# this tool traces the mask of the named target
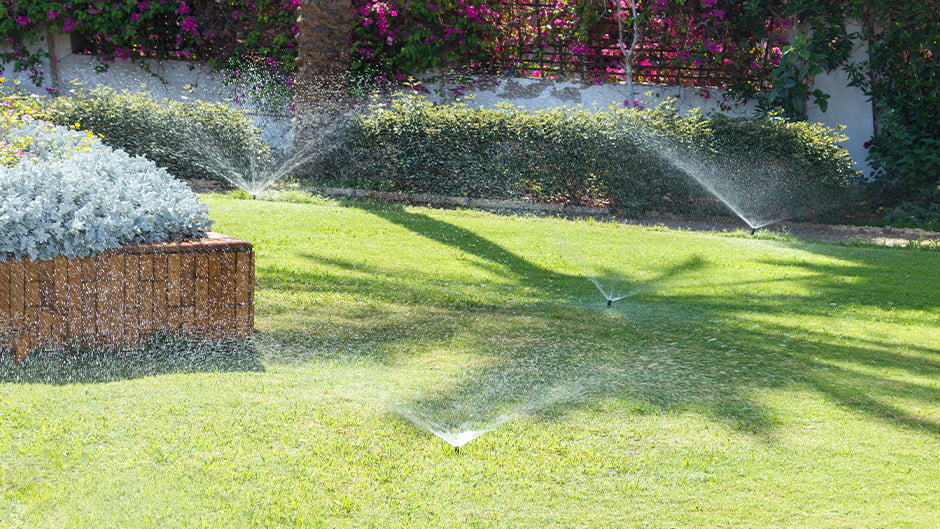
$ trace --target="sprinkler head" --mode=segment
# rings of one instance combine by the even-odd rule
[[[460,450],[458,446],[457,448],[455,445],[454,450],[455,448],[455,453],[459,453]]]
[[[754,236],[758,228],[752,228],[750,232],[750,235]]]
[[[608,307],[612,306],[612,300],[610,299],[607,300],[607,305]]]

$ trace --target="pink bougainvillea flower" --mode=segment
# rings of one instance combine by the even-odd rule
[[[80,20],[77,21],[72,19],[71,17],[67,16],[63,24],[64,31],[68,32],[78,27],[81,22]]]
[[[15,18],[16,23],[22,27],[26,27],[28,25],[32,22],[30,18],[29,17],[20,15]]]

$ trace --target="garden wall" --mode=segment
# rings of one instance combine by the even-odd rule
[[[150,69],[168,82],[162,83],[134,63],[119,61],[111,65],[108,73],[96,73],[97,58],[73,53],[67,35],[51,35],[50,41],[35,44],[55,51],[59,61],[43,65],[48,70],[55,70],[52,86],[64,95],[80,88],[94,88],[99,84],[132,91],[152,91],[154,97],[184,100],[226,101],[236,96],[242,87],[226,85],[223,76],[204,66],[190,62],[166,60],[148,62]],[[467,93],[474,96],[473,104],[489,107],[499,103],[509,103],[532,110],[563,106],[583,106],[596,109],[605,109],[612,105],[622,105],[626,97],[624,85],[617,83],[586,86],[578,82],[504,78],[500,79],[482,79],[478,86]],[[828,111],[824,113],[814,104],[809,105],[809,120],[834,128],[845,125],[849,140],[843,144],[864,175],[870,175],[865,144],[874,134],[875,120],[873,105],[859,88],[849,86],[844,70],[816,75],[814,84],[831,95]],[[701,90],[697,88],[635,85],[635,96],[651,105],[668,98],[677,98],[680,109],[700,108],[704,112],[718,110],[722,99],[722,90]],[[317,8],[322,2],[307,1],[303,7],[305,15],[301,23],[310,35],[299,37],[303,49],[319,46],[342,28],[335,24],[321,27],[316,31],[306,25],[325,13],[333,18],[344,0],[320,13]],[[263,138],[280,147],[291,145],[290,121],[258,114],[247,108],[256,123],[264,128]],[[313,59],[318,65],[305,68],[301,84],[325,69],[336,56],[319,55]],[[45,90],[32,86],[24,74],[6,73],[7,78],[20,79],[21,87],[41,94]],[[854,48],[852,61],[866,57],[867,48],[860,43]],[[749,114],[751,107],[735,108],[731,113]],[[428,82],[429,89],[439,88]]]
[[[175,243],[133,244],[85,258],[68,259],[0,261],[0,350],[11,351],[18,361],[40,346],[58,347],[75,341],[85,347],[110,347],[135,344],[148,335],[160,331],[180,331],[185,334],[213,339],[251,337],[253,327],[254,253],[250,243],[219,234],[211,234],[206,239]]]

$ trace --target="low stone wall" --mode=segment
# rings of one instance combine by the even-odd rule
[[[106,348],[122,345],[134,345],[149,334],[159,331],[175,331],[213,339],[250,337],[253,330],[254,256],[251,243],[211,232],[207,238],[194,241],[129,245],[85,258],[69,259],[62,257],[44,261],[18,260],[0,262],[0,351],[10,351],[18,361],[40,346],[58,347],[70,341],[84,346]]]

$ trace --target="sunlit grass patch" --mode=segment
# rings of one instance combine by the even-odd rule
[[[257,258],[256,327],[252,368],[147,370],[64,382],[0,378],[0,526],[123,527],[392,527],[467,526],[492,527],[930,527],[938,513],[940,426],[940,351],[938,344],[940,293],[931,284],[940,254],[907,249],[813,243],[797,239],[649,229],[604,222],[522,217],[350,202],[296,203],[207,197],[218,231],[253,242]],[[408,417],[439,431],[489,429],[457,451]],[[590,277],[619,293],[635,293],[608,305]]]

